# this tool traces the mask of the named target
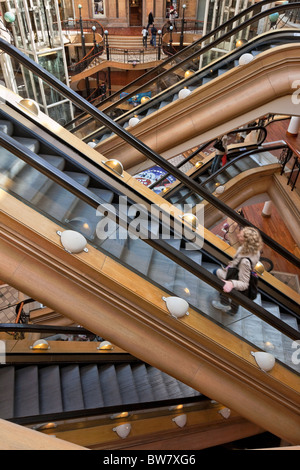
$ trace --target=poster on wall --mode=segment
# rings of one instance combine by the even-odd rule
[[[137,174],[133,176],[147,187],[159,179],[165,174],[167,174],[167,172],[163,169],[157,166],[154,166]],[[172,176],[173,175],[168,175],[164,180],[159,183],[159,185],[154,188],[154,192],[159,193],[165,188],[171,185],[177,179]]]
[[[93,17],[96,18],[101,18],[105,16],[105,2],[104,0],[96,1],[98,0],[93,0]]]

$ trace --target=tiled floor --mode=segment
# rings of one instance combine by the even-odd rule
[[[18,290],[14,289],[14,288],[4,284],[0,286],[0,323],[11,323],[15,321],[16,317],[15,307],[19,300],[19,294]]]

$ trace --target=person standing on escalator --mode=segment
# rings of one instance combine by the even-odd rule
[[[229,293],[234,289],[235,289],[246,294],[249,287],[251,272],[259,261],[262,248],[262,240],[259,231],[252,227],[244,227],[239,231],[238,238],[240,245],[234,257],[226,267],[219,268],[214,271],[218,278],[224,281],[223,292],[220,293],[219,300],[212,301],[213,307],[234,316],[238,312],[239,305],[234,302],[222,293]],[[229,267],[238,267],[238,279],[227,279],[227,271]]]
[[[226,154],[227,156],[227,143],[228,139],[227,135],[224,135],[220,140],[220,138],[216,140],[214,144],[215,152],[215,156],[212,163],[211,168],[211,174],[212,174],[219,170],[220,167],[225,165],[227,161]]]

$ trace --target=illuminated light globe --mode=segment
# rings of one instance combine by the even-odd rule
[[[146,96],[145,96],[141,98],[141,104],[145,104],[146,102],[150,100],[150,97]]]
[[[251,62],[254,58],[254,56],[250,53],[246,53],[241,56],[240,55],[239,61],[239,65],[245,65]]]
[[[6,12],[4,15],[4,17],[5,21],[9,23],[13,23],[15,20],[16,19],[14,14],[11,12]]]
[[[186,88],[185,88],[181,90],[180,90],[178,95],[179,97],[179,99],[183,99],[190,95],[191,92],[192,91]]]
[[[246,44],[247,42],[247,40],[242,38],[241,38],[237,40],[235,45],[236,47],[240,47]]]
[[[269,15],[269,20],[270,18],[271,23],[276,23],[276,21],[277,21],[279,17],[279,13],[277,12],[275,13],[273,13]]]

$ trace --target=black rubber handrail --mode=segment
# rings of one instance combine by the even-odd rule
[[[259,143],[255,145],[260,145],[265,139],[267,135],[267,132],[264,126],[254,126],[252,127],[242,128],[232,131],[231,131],[226,135],[234,134],[246,131],[259,130],[263,131],[263,134],[259,141]],[[217,139],[211,139],[213,140],[207,142],[203,144],[190,155],[176,165],[174,165],[178,168],[181,168],[183,166],[209,145],[210,145]],[[164,174],[163,176],[156,181],[150,185],[148,186],[151,190],[152,189],[158,185],[166,178],[170,175],[168,174]],[[238,151],[238,149],[234,150],[233,148],[231,152]],[[190,176],[193,178],[194,176],[195,175]]]
[[[225,165],[208,177],[202,182],[198,185],[203,188],[211,181],[215,179],[216,177],[224,172],[225,173],[228,168],[233,165],[238,161],[244,158],[253,154],[254,150],[252,149],[246,151],[235,157],[228,162]],[[274,145],[272,146],[268,146],[267,150],[270,151],[283,149],[289,147],[285,142],[281,144]],[[181,198],[175,203],[178,204],[183,203],[185,199],[191,196],[194,193],[190,191]],[[263,147],[257,147],[255,150],[256,153],[265,152],[267,148]],[[174,195],[174,190],[171,195],[171,192],[170,196]],[[165,198],[168,199],[168,193]],[[178,188],[175,189],[178,190]]]
[[[247,221],[234,210],[221,201],[204,188],[200,188],[198,184],[149,147],[131,134],[104,113],[99,110],[38,64],[15,47],[4,40],[0,36],[0,48],[19,62],[36,74],[47,83],[80,107],[85,110],[97,120],[106,126],[121,137],[125,141],[144,155],[147,159],[151,160],[159,166],[164,169],[190,189],[201,196],[227,216],[231,218],[243,226],[247,225],[251,225],[256,228],[254,225]],[[263,241],[269,246],[293,264],[300,267],[300,259],[276,242],[264,232],[260,231]],[[273,8],[274,12],[284,7]],[[300,8],[300,3],[297,3],[297,8]]]
[[[68,190],[77,197],[98,210],[100,204],[104,212],[110,214],[117,223],[128,230],[130,227],[127,217],[120,213],[116,215],[115,210],[113,214],[110,205],[104,203],[94,194],[86,188],[77,183],[70,177],[46,162],[46,161],[8,135],[0,131],[0,145],[33,167],[64,188]],[[221,292],[223,289],[223,282],[214,275],[163,240],[153,238],[149,229],[144,233],[140,232],[144,242],[151,246],[162,253],[185,269]],[[300,339],[300,332],[278,318],[237,291],[233,291],[228,295],[236,302],[295,341]]]
[[[217,34],[224,29],[230,27],[233,23],[237,21],[244,16],[250,13],[261,6],[274,3],[269,0],[263,0],[256,3],[239,13],[198,40],[194,42],[190,45],[184,48],[184,50],[179,52],[171,57],[167,59],[161,64],[145,73],[140,77],[130,83],[117,92],[101,102],[99,106],[105,104],[106,101],[111,101],[111,99],[117,96],[122,92],[125,92],[129,87],[134,86],[136,90],[130,94],[126,97],[127,99],[135,94],[137,89],[138,84],[141,80],[144,81],[146,77],[151,75],[160,69],[161,69],[165,72],[164,68],[168,63],[177,59],[178,59],[181,64],[180,56],[187,53],[190,50],[196,46],[207,40],[211,37]],[[66,124],[67,128],[75,122],[84,116],[84,114],[78,116],[68,123]],[[126,100],[125,98],[117,100],[119,104]],[[113,104],[109,106],[104,110],[109,110],[112,106],[116,106],[114,102]],[[174,67],[179,67],[177,63]],[[172,68],[168,70],[172,72],[173,68]],[[189,60],[189,57],[186,59]]]

